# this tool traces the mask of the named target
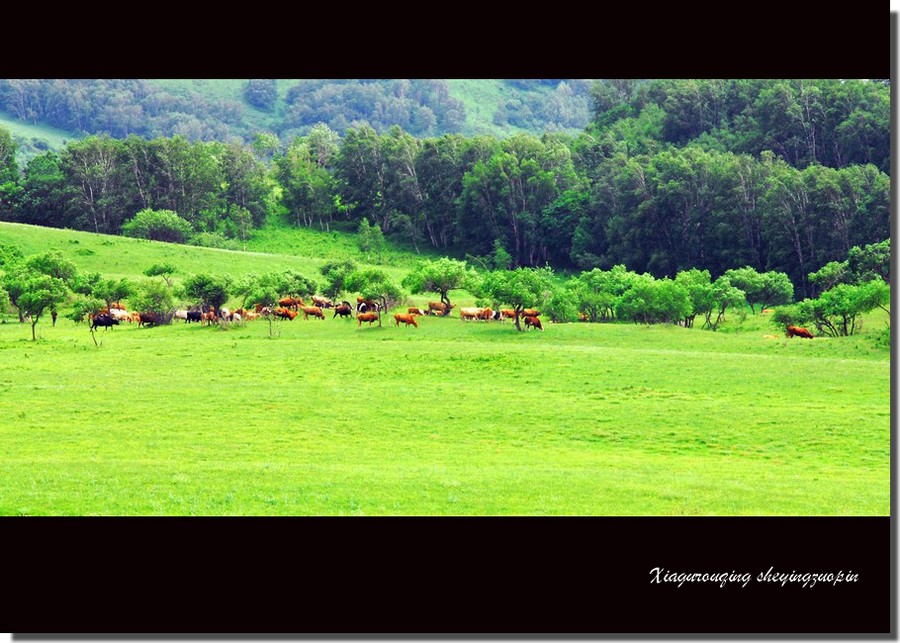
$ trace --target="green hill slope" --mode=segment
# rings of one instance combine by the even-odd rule
[[[167,262],[177,266],[180,276],[201,272],[219,273],[237,276],[251,272],[259,273],[295,269],[315,279],[320,278],[319,267],[328,260],[350,258],[384,270],[397,281],[402,280],[416,256],[399,250],[390,250],[383,258],[391,263],[371,264],[352,245],[353,235],[346,233],[320,233],[299,229],[292,235],[289,229],[271,228],[261,231],[264,236],[251,245],[249,251],[234,251],[174,244],[76,231],[0,222],[0,242],[15,245],[27,255],[56,249],[74,262],[79,270],[99,272],[106,276],[135,278],[143,278],[142,271],[154,263]],[[275,253],[258,251],[268,242],[278,247]]]
[[[0,126],[9,130],[18,144],[16,155],[17,161],[21,168],[32,158],[49,150],[58,151],[69,141],[81,138],[78,134],[44,124],[34,124],[19,120],[7,112],[0,111]]]

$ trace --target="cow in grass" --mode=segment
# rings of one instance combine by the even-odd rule
[[[806,328],[789,325],[786,331],[786,335],[788,338],[792,338],[796,336],[804,338],[812,339],[813,337],[812,333]]]
[[[311,316],[319,318],[323,320],[325,319],[324,313],[320,307],[314,306],[304,306],[300,308],[302,309],[303,315],[304,320],[306,320]]]
[[[457,306],[455,305],[448,305],[442,302],[428,302],[428,314],[433,315],[437,314],[442,316],[449,315],[451,310]]]
[[[378,312],[380,308],[378,303],[371,299],[365,299],[361,297],[357,297],[357,302],[356,309],[358,313]]]
[[[139,327],[157,325],[161,323],[160,317],[155,313],[145,313],[141,312],[143,313],[139,313]]]
[[[371,328],[373,322],[379,319],[378,313],[361,313],[357,315],[358,327],[360,329],[362,322],[368,322]]]
[[[464,307],[460,309],[460,318],[462,322],[468,319],[475,320],[481,319],[484,309],[479,307]]]
[[[395,325],[399,327],[400,323],[402,323],[406,326],[412,325],[418,328],[418,325],[416,319],[416,315],[410,314],[398,313],[394,315]]]
[[[543,327],[539,318],[535,316],[526,316],[524,320],[525,325],[526,329],[532,327],[537,329],[543,331]]]
[[[287,308],[292,310],[296,310],[300,307],[304,306],[305,304],[302,298],[296,298],[289,296],[280,298],[278,303],[282,307]]]
[[[107,314],[98,314],[93,318],[90,330],[92,331],[101,326],[107,329],[114,325],[119,325],[119,320]]]
[[[343,301],[339,306],[335,306],[333,318],[339,315],[343,318],[352,318],[352,307],[349,302]]]

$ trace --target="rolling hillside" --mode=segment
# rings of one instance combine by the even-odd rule
[[[318,233],[314,231],[271,228],[260,230],[261,237],[248,245],[252,250],[240,251],[205,248],[93,233],[0,222],[0,242],[16,245],[26,255],[52,250],[57,250],[74,262],[79,270],[100,272],[111,277],[144,278],[141,272],[154,263],[167,262],[177,266],[181,275],[203,272],[236,275],[254,272],[259,273],[295,269],[312,278],[319,278],[319,267],[327,260],[351,258],[363,264],[365,258],[353,244],[353,235],[345,233]],[[391,263],[376,264],[399,282],[416,259],[416,255],[398,250],[389,250],[383,259]],[[275,247],[277,252],[255,251],[268,243]]]

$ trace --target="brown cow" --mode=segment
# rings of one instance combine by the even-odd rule
[[[524,309],[521,314],[526,317],[538,317],[540,314],[540,312],[534,309]]]
[[[786,334],[788,338],[792,338],[795,336],[811,339],[814,338],[812,334],[808,329],[789,325],[787,328]]]
[[[414,307],[409,307],[408,309],[408,313],[414,315],[418,315],[423,316],[425,315],[425,311],[423,309]]]
[[[352,308],[348,302],[344,302],[334,308],[335,312],[334,313],[333,318],[339,315],[343,317],[343,318],[352,317]]]
[[[501,309],[501,313],[503,317],[511,319],[514,319],[516,315],[515,310],[511,309]]]
[[[333,308],[334,304],[331,300],[327,298],[313,295],[312,298],[313,305],[322,308],[326,309]]]
[[[451,309],[457,307],[454,305],[448,306],[442,302],[429,302],[428,305],[429,314],[437,313],[441,315],[449,315]]]
[[[302,298],[288,296],[281,298],[278,302],[280,306],[288,308],[292,310],[296,310],[300,307],[304,307],[305,303]]]
[[[274,314],[279,317],[291,320],[295,319],[298,313],[286,308],[280,307],[275,309]]]
[[[485,307],[482,311],[479,317],[480,320],[488,321],[492,319],[494,315],[494,311],[489,307]]]
[[[361,327],[361,322],[368,322],[370,327],[374,321],[379,320],[379,315],[376,313],[362,313],[357,315],[358,327]]]
[[[407,326],[411,324],[418,329],[418,325],[416,319],[416,315],[410,314],[398,313],[394,315],[395,325],[399,327],[401,322]]]
[[[538,317],[534,316],[526,316],[524,321],[526,328],[533,327],[543,331],[543,328],[541,322]]]
[[[217,321],[217,315],[214,311],[210,310],[211,311],[202,313],[202,320],[206,321],[207,325],[211,325]]]
[[[319,318],[323,320],[325,319],[323,312],[321,308],[316,306],[304,306],[300,308],[303,312],[304,318],[305,321],[311,315]]]

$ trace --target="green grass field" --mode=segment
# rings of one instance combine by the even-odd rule
[[[41,320],[38,342],[30,342],[30,329],[8,316],[0,326],[1,514],[8,515],[383,515],[890,515],[890,355],[873,340],[888,318],[879,310],[866,318],[862,335],[842,339],[786,340],[763,317],[731,318],[719,333],[668,326],[546,324],[546,332],[517,333],[510,324],[463,323],[456,317],[422,319],[420,328],[358,327],[355,321],[335,319],[281,322],[272,338],[264,320],[224,329],[179,323],[157,328],[120,327],[97,333],[102,346],[95,348],[86,325],[59,318],[56,328]],[[315,267],[320,258],[218,251],[3,224],[0,239],[32,252],[56,245],[85,268],[132,276],[154,261],[171,260],[188,272]],[[298,240],[296,253],[310,247]]]
[[[262,273],[290,269],[298,270],[315,279],[321,279],[319,268],[328,260],[351,258],[362,264],[367,263],[355,244],[354,235],[341,232],[323,233],[303,228],[297,229],[276,224],[254,231],[254,238],[247,243],[248,251],[233,251],[173,244],[108,235],[0,222],[0,241],[19,247],[25,255],[57,250],[73,261],[79,270],[100,272],[108,276],[142,279],[144,270],[155,263],[166,262],[178,266],[176,281],[191,273],[205,272],[238,276],[250,272]],[[382,259],[386,263],[370,264],[382,269],[399,282],[419,257],[413,254],[391,246]],[[265,247],[272,248],[272,253],[260,251]]]

